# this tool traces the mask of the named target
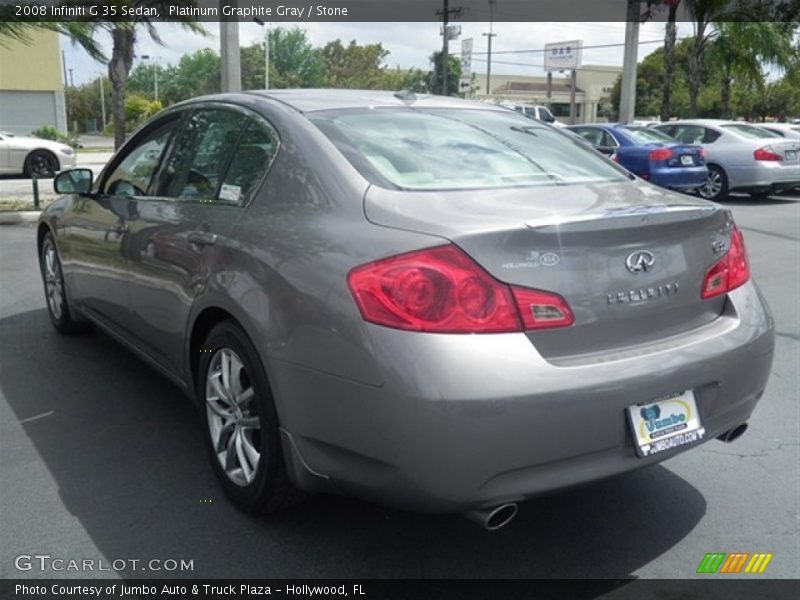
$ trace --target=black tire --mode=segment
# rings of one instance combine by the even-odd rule
[[[727,199],[729,195],[728,179],[724,170],[720,167],[716,165],[708,165],[708,181],[706,185],[698,188],[699,195],[705,199],[717,202]]]
[[[296,504],[306,496],[289,481],[282,450],[277,415],[267,378],[257,351],[242,328],[233,321],[223,321],[213,328],[201,349],[196,384],[196,393],[212,468],[219,479],[227,496],[242,510],[253,513],[273,512]],[[209,381],[209,373],[214,378],[226,352],[240,361],[242,368],[237,371],[229,370],[230,385],[241,390],[252,390],[252,395],[238,406],[238,417]],[[251,455],[241,449],[244,445],[259,452],[257,466],[253,469]],[[258,431],[243,424],[256,419],[260,426]],[[229,415],[227,420],[217,412],[223,410]],[[246,479],[249,471],[251,479]]]
[[[50,152],[43,150],[35,150],[28,155],[25,161],[24,168],[24,174],[29,177],[46,178],[50,178],[54,177],[58,169],[58,162],[55,156]]]
[[[48,231],[43,238],[39,253],[40,259],[40,269],[42,277],[48,314],[53,325],[58,332],[65,334],[81,333],[91,329],[91,325],[77,317],[76,311],[71,307],[64,279],[59,254],[52,233]]]

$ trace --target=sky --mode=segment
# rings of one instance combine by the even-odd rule
[[[545,43],[583,39],[584,46],[621,44],[610,48],[586,48],[583,52],[583,65],[622,65],[625,22],[590,22],[524,23],[494,22],[494,32],[492,70],[496,74],[542,75],[543,54]],[[430,69],[429,58],[433,51],[441,48],[440,22],[418,23],[356,23],[306,22],[296,25],[306,31],[313,46],[321,46],[339,38],[345,43],[354,40],[360,44],[381,43],[390,53],[385,62],[390,67]],[[165,45],[159,46],[142,31],[137,42],[135,66],[144,54],[155,58],[162,64],[175,64],[183,54],[208,47],[219,51],[219,23],[202,23],[210,35],[206,37],[185,31],[175,24],[159,23],[156,27]],[[71,69],[74,86],[86,83],[105,71],[105,67],[94,61],[80,48],[62,36],[61,47],[64,52],[67,70]],[[481,34],[489,31],[489,23],[463,22],[461,39],[474,38],[472,71],[485,74],[485,63],[477,59],[485,58],[487,38]],[[639,60],[663,44],[664,24],[652,22],[642,25],[640,32]],[[264,30],[259,24],[242,22],[240,26],[240,42],[243,47],[263,40]],[[691,34],[691,24],[679,24],[678,36]],[[460,39],[450,43],[451,53],[460,52]],[[503,51],[526,50],[541,50],[533,53],[502,54]],[[100,40],[106,49],[110,50],[110,38]],[[502,64],[503,62],[524,63],[520,64]],[[290,27],[294,25],[285,23],[282,27]]]

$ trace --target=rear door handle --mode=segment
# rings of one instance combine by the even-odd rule
[[[194,231],[189,233],[188,238],[189,242],[195,245],[200,246],[210,246],[215,244],[217,240],[217,235],[209,232],[201,231]]]

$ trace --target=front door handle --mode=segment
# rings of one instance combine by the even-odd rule
[[[215,244],[217,240],[217,235],[209,232],[203,231],[194,231],[188,234],[188,238],[189,242],[197,246],[210,246]]]

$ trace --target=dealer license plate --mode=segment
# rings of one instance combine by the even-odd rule
[[[693,166],[694,162],[692,156],[688,155],[685,155],[681,156],[681,164],[684,166]]]
[[[688,390],[648,402],[627,407],[627,414],[637,455],[642,458],[701,441],[705,434],[697,407],[693,390]]]

